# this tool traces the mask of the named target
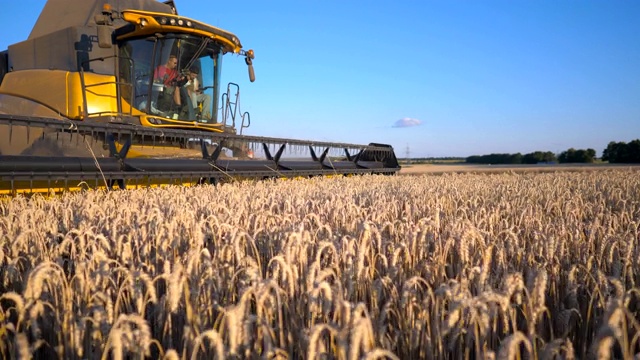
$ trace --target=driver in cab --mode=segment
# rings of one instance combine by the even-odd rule
[[[176,91],[176,87],[180,85],[179,83],[183,81],[184,77],[179,74],[177,70],[178,60],[175,55],[170,55],[170,56],[166,63],[157,67],[154,72],[154,82],[164,84],[164,89],[163,93],[158,100],[160,107],[167,108],[181,108],[181,102],[180,91]]]

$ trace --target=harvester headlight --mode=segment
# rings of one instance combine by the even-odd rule
[[[238,40],[234,35],[232,38],[233,43],[236,45],[238,45],[239,41]]]
[[[156,124],[156,119],[151,117],[149,117],[148,120],[148,122],[152,124]]]
[[[178,20],[178,25],[183,26],[184,25],[184,21],[181,19]]]
[[[167,18],[163,17],[159,19],[159,21],[161,25],[166,25],[167,23]]]
[[[188,20],[186,22],[187,27],[192,27],[192,22]]]
[[[148,21],[146,19],[142,18],[139,20],[139,24],[141,28],[144,28],[147,24],[148,26]]]
[[[176,25],[176,20],[172,18],[172,19],[169,20],[170,25]]]

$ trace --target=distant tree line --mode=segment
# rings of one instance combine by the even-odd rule
[[[556,155],[548,150],[547,152],[537,151],[523,155],[521,153],[511,154],[502,154],[476,155],[467,157],[465,163],[484,164],[526,164],[549,163],[557,162],[562,163],[593,163],[596,159],[596,151],[590,148],[586,149],[577,149],[571,148]],[[611,163],[640,163],[640,138],[627,143],[623,142],[610,142],[605,150],[603,151],[602,160]]]
[[[596,151],[590,148],[585,150],[581,149],[577,149],[571,148],[561,153],[558,157],[558,161],[561,163],[593,163],[596,157]]]
[[[494,154],[482,155],[476,155],[468,157],[465,162],[475,164],[521,164],[523,156],[519,153],[514,154],[500,153],[492,153]]]
[[[605,150],[603,151],[602,160],[607,161],[610,163],[640,163],[640,139],[636,139],[628,143],[622,142],[610,142]]]
[[[521,153],[509,154],[504,153],[484,155],[478,156],[478,155],[467,157],[465,162],[476,164],[526,164],[549,163],[558,161],[554,153],[548,152],[537,151],[523,155]]]
[[[577,149],[571,148],[562,152],[557,156],[552,152],[537,151],[523,155],[521,153],[511,154],[495,154],[470,156],[466,160],[467,163],[480,164],[528,164],[551,163],[593,163],[596,158],[596,153],[594,149]]]
[[[423,157],[419,158],[411,158],[410,160],[417,162],[423,162],[442,161],[461,161],[459,162],[465,161],[465,157]],[[401,158],[399,159],[406,160],[406,158],[405,158]]]

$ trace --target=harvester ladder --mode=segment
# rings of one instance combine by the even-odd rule
[[[250,114],[247,112],[242,113],[240,106],[240,92],[238,83],[229,82],[227,87],[227,91],[222,96],[223,109],[222,120],[223,124],[227,126],[230,120],[232,128],[236,128],[236,118],[237,114],[241,113],[240,120],[241,120],[239,134],[242,134],[244,128],[248,128],[250,125]],[[232,87],[236,91],[232,102]]]
[[[86,64],[95,61],[103,61],[109,58],[118,57],[114,55],[112,56],[96,58],[84,61],[81,65],[79,71],[82,90],[83,104],[83,120],[87,120],[91,116],[96,116],[107,115],[100,112],[96,113],[88,113],[87,92],[91,92],[88,88],[106,85],[113,85],[116,87],[116,91],[117,115],[132,115],[133,108],[130,105],[130,109],[128,113],[124,113],[122,109],[122,86],[129,87],[131,96],[130,94],[129,104],[133,104],[134,96],[134,89],[132,83],[121,82],[117,80],[112,82],[104,82],[87,85],[85,79],[85,73],[84,69]],[[100,94],[94,91],[94,95],[109,97],[114,96],[111,94]],[[133,64],[131,70],[133,73]],[[111,115],[112,111],[107,113]],[[133,63],[133,59],[129,59]]]

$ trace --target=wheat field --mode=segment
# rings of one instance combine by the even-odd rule
[[[212,186],[66,194],[53,198],[33,197],[0,201],[0,354],[1,358],[84,359],[262,359],[578,359],[639,358],[640,348],[640,170],[612,170],[550,173],[450,174],[439,176],[372,176],[243,182]]]

